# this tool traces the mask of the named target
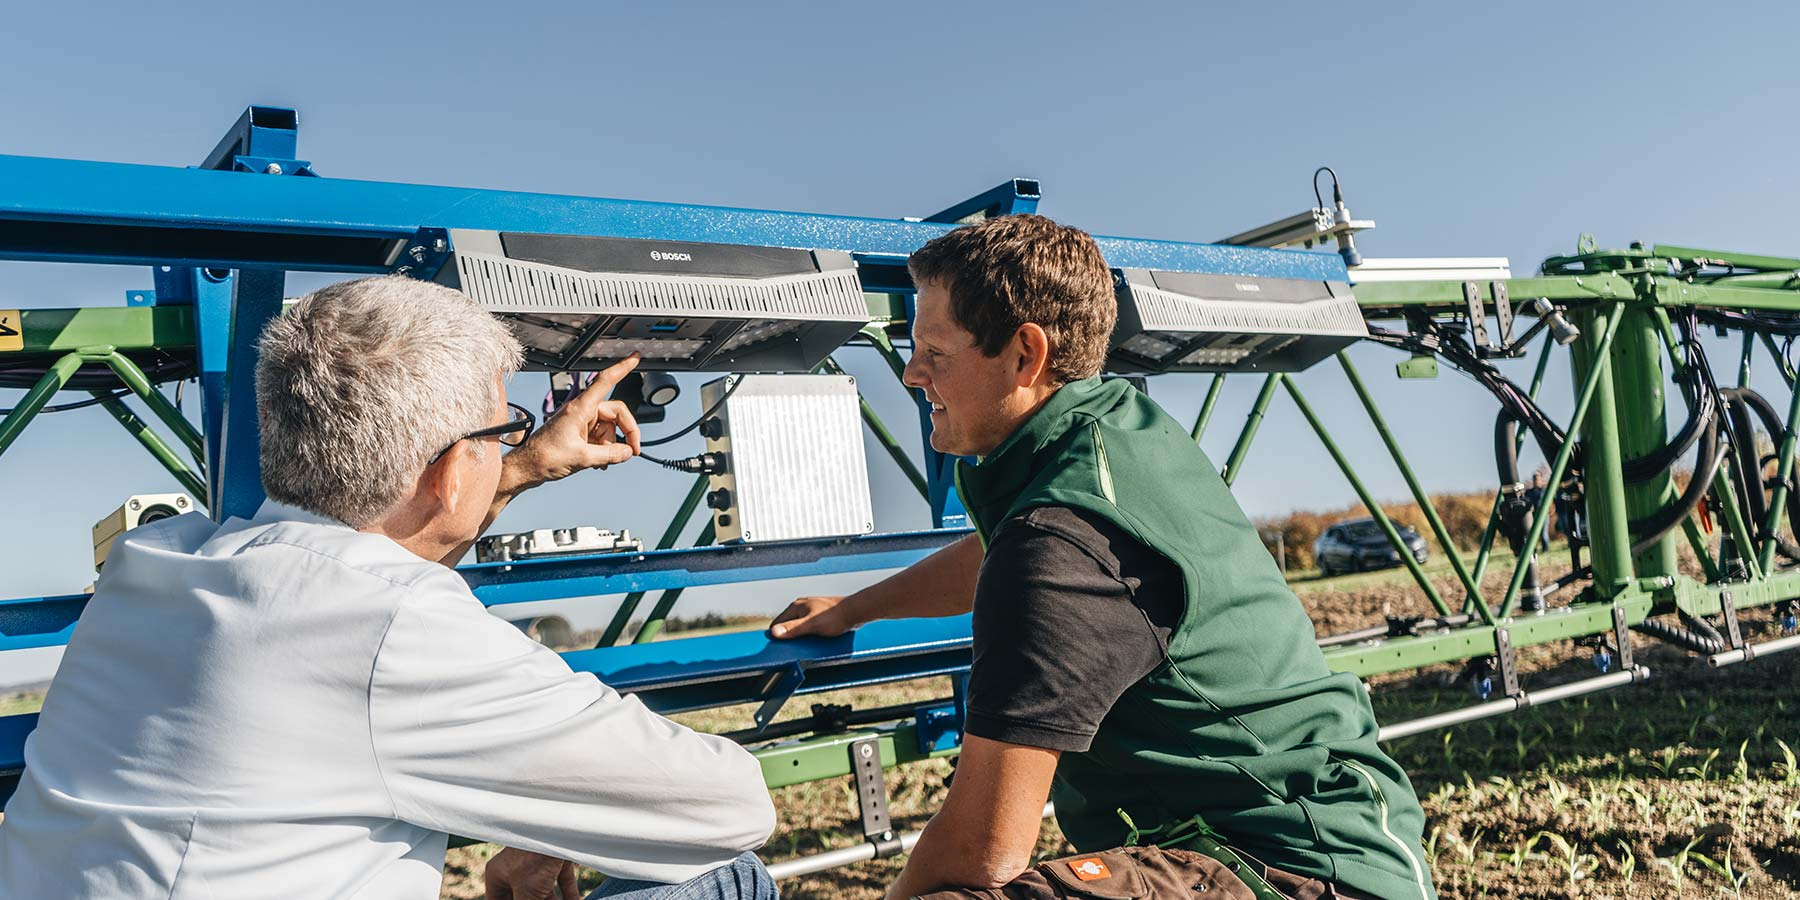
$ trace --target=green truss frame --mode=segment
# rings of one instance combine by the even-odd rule
[[[1566,309],[1581,333],[1569,347],[1577,387],[1568,440],[1552,461],[1551,484],[1561,481],[1578,435],[1583,446],[1593,580],[1567,604],[1539,614],[1513,615],[1554,505],[1549,491],[1533,510],[1524,551],[1515,560],[1507,588],[1499,597],[1486,596],[1480,586],[1491,563],[1500,507],[1498,496],[1472,560],[1455,545],[1357,368],[1343,352],[1335,359],[1451,565],[1461,597],[1446,597],[1406,550],[1398,531],[1293,379],[1279,373],[1262,376],[1257,395],[1221,470],[1227,484],[1236,482],[1276,395],[1284,390],[1399,554],[1428,604],[1439,616],[1468,613],[1468,623],[1414,636],[1380,638],[1325,649],[1330,667],[1364,677],[1495,655],[1512,648],[1613,634],[1618,626],[1677,611],[1700,617],[1800,598],[1800,572],[1777,568],[1775,555],[1799,439],[1800,391],[1791,395],[1776,457],[1777,475],[1764,522],[1745,522],[1735,503],[1725,502],[1724,530],[1743,553],[1743,575],[1726,580],[1713,541],[1690,520],[1683,523],[1684,537],[1697,552],[1706,578],[1695,580],[1676,571],[1673,533],[1634,555],[1626,521],[1659,507],[1674,495],[1669,477],[1628,485],[1621,476],[1621,460],[1661,447],[1667,439],[1664,359],[1672,372],[1683,366],[1669,312],[1692,306],[1741,311],[1800,312],[1800,259],[1664,246],[1599,251],[1585,237],[1580,254],[1546,260],[1539,275],[1475,286],[1490,303],[1497,284],[1512,298],[1544,298]],[[107,367],[174,437],[171,442],[110,393],[94,392],[95,399],[198,500],[205,497],[201,436],[130,358],[149,351],[192,353],[194,339],[191,309],[179,306],[23,310],[23,350],[0,353],[0,362],[39,362],[46,372],[0,424],[0,454],[82,367]],[[902,723],[772,744],[755,750],[771,788],[850,774],[849,743],[876,734],[885,766],[956,754],[955,748],[921,752],[913,724]],[[1362,284],[1355,292],[1371,322],[1400,318],[1407,313],[1454,318],[1466,314],[1465,284],[1459,280]],[[874,323],[860,334],[899,379],[905,362],[894,343],[904,325],[904,300],[897,295],[867,295]],[[924,495],[927,479],[866,400],[863,421],[908,480]],[[705,479],[696,479],[658,543],[659,550],[678,545],[703,497]],[[662,592],[632,641],[654,640],[682,593]],[[1207,432],[1227,376],[1213,376],[1191,431],[1196,442]],[[645,596],[628,594],[599,643],[619,642]],[[1766,333],[1759,340],[1792,389],[1796,373]],[[1529,391],[1535,398],[1556,345],[1544,338]],[[1738,380],[1745,385],[1758,336],[1746,331]],[[1716,477],[1716,491],[1730,499],[1729,458]],[[694,543],[712,543],[712,528],[707,524]],[[843,371],[833,358],[820,371]]]

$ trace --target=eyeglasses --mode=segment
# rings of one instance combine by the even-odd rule
[[[497,438],[501,444],[514,447],[521,445],[536,425],[536,417],[525,408],[509,402],[510,419],[505,423],[473,431],[463,435],[433,455],[428,461],[428,465],[433,464],[461,441],[492,436]]]

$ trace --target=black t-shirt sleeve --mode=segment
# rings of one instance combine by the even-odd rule
[[[965,729],[968,734],[998,741],[1070,752],[1086,751],[1102,720],[1125,690],[1162,664],[1173,623],[1166,614],[1178,597],[1139,597],[1145,588],[1161,596],[1180,583],[1174,564],[1137,543],[1105,520],[1059,507],[1043,507],[1004,522],[987,549],[973,607],[973,659]]]

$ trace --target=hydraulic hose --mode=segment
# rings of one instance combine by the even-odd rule
[[[1710,419],[1703,430],[1694,472],[1683,492],[1674,503],[1645,517],[1628,521],[1628,531],[1636,537],[1630,550],[1634,556],[1650,550],[1663,536],[1676,527],[1702,502],[1725,455],[1719,444],[1718,423],[1716,419]]]
[[[1761,455],[1757,446],[1757,422],[1772,438],[1783,433],[1784,429],[1778,414],[1766,398],[1750,388],[1727,388],[1719,392],[1727,407],[1729,425],[1733,433],[1737,462],[1734,485],[1744,496],[1743,507],[1749,523],[1759,538],[1774,537],[1778,553],[1791,560],[1800,560],[1800,546],[1778,534],[1770,535],[1760,534],[1766,520],[1768,502],[1766,492],[1770,485],[1764,477],[1766,458]],[[1791,505],[1786,510],[1789,528],[1800,535],[1800,510]],[[1787,485],[1791,493],[1800,487],[1800,479],[1791,474]]]
[[[1757,432],[1748,403],[1739,389],[1725,389],[1720,392],[1726,403],[1726,409],[1735,460],[1734,484],[1743,500],[1744,511],[1752,529],[1760,528],[1765,519],[1767,499],[1760,454],[1756,442]]]
[[[1495,446],[1496,462],[1503,500],[1498,510],[1500,529],[1514,553],[1521,559],[1526,559],[1525,543],[1529,529],[1527,523],[1535,512],[1534,505],[1526,501],[1526,490],[1518,471],[1515,432],[1517,424],[1514,411],[1503,407],[1497,416],[1495,427]],[[1532,554],[1521,585],[1521,609],[1528,611],[1543,611],[1545,594],[1542,590],[1536,555]],[[1553,486],[1545,485],[1542,490],[1552,490]]]
[[[1765,432],[1778,444],[1777,437],[1785,432],[1785,427],[1776,408],[1762,395],[1750,388],[1738,388],[1726,392],[1738,397],[1760,421]],[[1796,535],[1800,535],[1800,506],[1790,503],[1785,510],[1789,525]],[[1800,549],[1791,542],[1778,538],[1778,549],[1789,558],[1800,559]],[[1791,496],[1800,491],[1800,474],[1790,473],[1788,484]],[[1754,471],[1761,472],[1766,459],[1759,457]],[[1759,528],[1762,520],[1757,521]]]
[[[1668,470],[1693,447],[1709,428],[1714,426],[1717,407],[1715,397],[1709,392],[1701,391],[1686,422],[1676,436],[1663,447],[1644,456],[1623,460],[1621,468],[1625,483],[1642,483]]]
[[[1727,648],[1727,643],[1711,625],[1702,620],[1690,618],[1684,614],[1682,620],[1686,626],[1697,626],[1704,630],[1698,630],[1694,627],[1682,627],[1658,620],[1650,619],[1631,627],[1635,631],[1684,648],[1692,652],[1711,655],[1724,652]]]

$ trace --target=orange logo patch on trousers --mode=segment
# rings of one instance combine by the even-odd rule
[[[1078,879],[1085,882],[1107,879],[1111,877],[1111,873],[1104,863],[1098,858],[1087,858],[1068,862],[1068,866]]]

